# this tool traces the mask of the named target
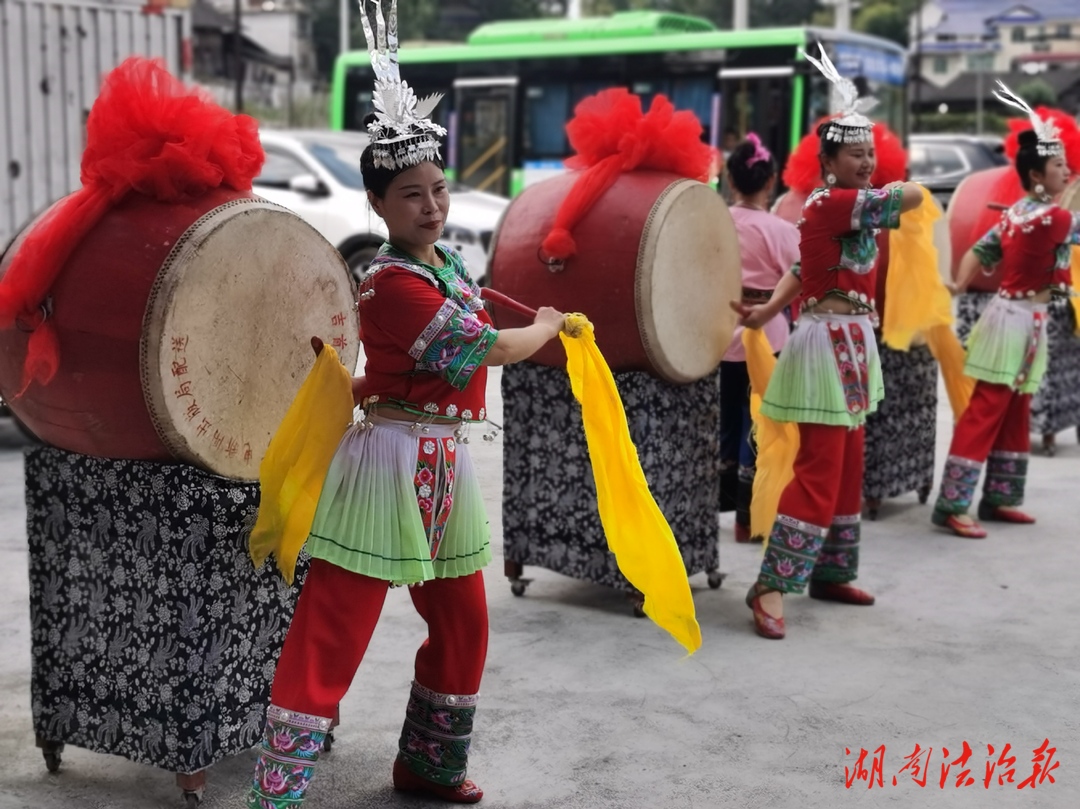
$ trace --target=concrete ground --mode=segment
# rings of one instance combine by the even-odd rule
[[[793,596],[787,603],[789,636],[779,643],[756,637],[743,597],[759,566],[759,548],[733,544],[730,514],[721,519],[721,568],[729,575],[720,590],[709,590],[702,574],[692,579],[705,644],[690,659],[649,621],[634,619],[622,595],[546,571],[528,569],[535,580],[524,598],[514,598],[501,574],[500,510],[501,446],[473,443],[494,529],[495,561],[486,572],[492,622],[491,646],[469,772],[484,788],[489,809],[637,809],[877,807],[1080,807],[1080,734],[1077,598],[1080,449],[1073,434],[1062,436],[1057,458],[1033,457],[1028,504],[1041,520],[1035,528],[996,527],[988,541],[963,541],[930,529],[928,508],[909,495],[885,503],[878,522],[865,525],[862,583],[878,595],[877,606],[857,609]],[[29,691],[30,652],[21,445],[13,426],[0,423],[0,568],[9,574],[0,594],[0,805],[4,809],[153,809],[183,806],[171,774],[69,747],[60,774],[47,774],[32,731]],[[314,809],[357,809],[437,805],[393,794],[388,778],[409,684],[412,653],[424,634],[405,591],[393,591],[367,657],[345,702],[334,751],[321,762],[306,805]],[[983,783],[988,749],[1012,745],[1017,783],[1032,774],[1032,751],[1046,739],[1056,748],[1054,778],[1031,788]],[[212,767],[203,807],[240,809],[255,757],[249,751]],[[883,747],[883,786],[845,785],[845,767],[854,768],[859,751]],[[927,784],[920,788],[903,768],[916,745],[930,751]],[[952,765],[941,788],[942,763],[956,759],[967,741],[973,786],[955,786],[963,765]],[[939,458],[943,458],[951,424],[943,401],[939,424]],[[498,376],[490,384],[493,418],[499,419]]]

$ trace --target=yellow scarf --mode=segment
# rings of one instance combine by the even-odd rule
[[[672,531],[651,495],[630,434],[624,410],[610,370],[596,345],[592,326],[582,315],[568,315],[566,329],[559,335],[567,354],[567,370],[573,392],[580,405],[597,494],[598,510],[608,544],[622,573],[637,590],[644,594],[644,611],[655,623],[668,632],[691,654],[701,646],[701,634],[683,560]]]
[[[777,422],[760,413],[763,396],[776,363],[773,350],[763,329],[743,329],[742,341],[746,351],[747,365],[751,386],[750,407],[757,453],[751,504],[751,534],[765,537],[767,541],[777,514],[780,495],[794,476],[793,466],[800,442],[798,424]]]
[[[331,346],[325,344],[275,434],[260,467],[261,497],[257,520],[249,540],[249,552],[255,567],[261,567],[268,555],[273,554],[278,567],[287,583],[292,584],[298,555],[309,534],[325,477],[337,448],[352,419],[353,405],[350,375]]]
[[[1071,277],[1072,287],[1075,295],[1080,295],[1080,246],[1075,246],[1072,248],[1071,271]],[[1073,308],[1076,323],[1075,334],[1080,337],[1080,297],[1072,297],[1070,302]]]
[[[964,374],[964,350],[951,327],[953,321],[951,296],[938,273],[938,252],[933,242],[934,223],[941,215],[926,189],[919,207],[902,215],[900,228],[890,231],[890,251],[882,332],[883,342],[894,350],[907,351],[915,334],[923,334],[930,350],[940,366],[955,420],[959,419],[967,404],[974,389],[974,380]]]

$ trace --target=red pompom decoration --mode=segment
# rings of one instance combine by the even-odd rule
[[[235,115],[217,105],[204,90],[189,89],[169,74],[161,62],[136,57],[128,59],[107,76],[87,121],[87,144],[81,164],[82,188],[62,200],[28,233],[0,283],[0,328],[14,328],[16,324],[32,329],[20,395],[33,380],[46,385],[59,367],[59,341],[49,319],[42,319],[42,304],[72,251],[110,207],[132,191],[166,202],[183,202],[223,185],[238,191],[249,190],[264,161],[255,120],[245,115]]]
[[[576,249],[572,236],[572,229],[591,207],[614,183],[620,173],[637,169],[663,171],[702,181],[707,181],[712,158],[709,146],[701,141],[702,127],[691,111],[676,111],[672,103],[662,95],[655,96],[647,113],[643,113],[640,98],[623,88],[612,88],[583,99],[575,109],[575,116],[566,126],[568,138],[576,154],[565,161],[565,166],[582,172],[560,206],[552,230],[542,243],[542,252],[551,260],[566,260]]]
[[[1073,173],[1080,173],[1080,127],[1072,116],[1062,110],[1040,106],[1035,109],[1036,114],[1043,120],[1052,120],[1060,133],[1059,138],[1064,143],[1066,161]],[[1008,124],[1010,131],[1004,142],[1005,154],[1014,162],[1019,149],[1019,133],[1032,129],[1030,118],[1025,117],[1010,118]]]

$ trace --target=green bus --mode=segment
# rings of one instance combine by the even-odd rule
[[[562,160],[571,154],[564,128],[579,100],[611,86],[623,86],[642,97],[646,108],[653,94],[664,93],[680,109],[691,109],[701,121],[708,144],[724,151],[750,131],[757,132],[782,163],[813,122],[830,111],[830,84],[798,54],[798,48],[815,51],[820,41],[842,74],[854,80],[862,93],[875,95],[881,102],[872,114],[899,132],[904,132],[906,62],[904,49],[890,41],[856,33],[814,28],[760,28],[724,32],[704,18],[651,11],[638,11],[574,20],[559,18],[497,22],[478,27],[464,43],[409,42],[400,50],[401,74],[420,96],[439,91],[447,96],[436,110],[437,120],[449,130],[445,159],[452,177],[475,188],[511,197],[531,183],[561,170]],[[330,123],[332,129],[361,129],[364,116],[370,111],[373,79],[367,51],[352,51],[337,57],[332,84]]]

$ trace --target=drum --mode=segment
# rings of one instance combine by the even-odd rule
[[[778,197],[770,211],[782,219],[796,225],[802,217],[802,210],[808,195],[799,191],[791,189]]]
[[[962,180],[951,199],[947,214],[952,250],[951,277],[956,279],[961,259],[975,243],[1000,221],[1002,212],[999,206],[1011,206],[1026,194],[1014,166],[1001,166],[976,172]],[[972,291],[995,292],[1000,284],[1000,271],[996,270],[989,274],[978,272],[968,287]]]
[[[310,226],[286,209],[249,194],[218,189],[189,204],[163,204],[133,193],[107,213],[75,248],[51,291],[52,315],[60,343],[60,366],[49,385],[32,384],[21,398],[12,398],[20,383],[28,336],[16,329],[0,332],[0,389],[15,415],[44,441],[69,451],[118,459],[181,460],[230,478],[255,479],[267,445],[314,361],[309,339],[316,335],[336,347],[351,373],[358,354],[358,327],[353,282],[341,255]],[[32,225],[16,239],[0,262],[2,276]]]
[[[1075,212],[1080,212],[1080,176],[1077,176],[1067,187],[1060,197],[1059,204],[1066,209]]]
[[[560,205],[578,177],[574,172],[531,185],[510,204],[493,238],[490,268],[491,287],[535,308],[544,305],[587,315],[594,325],[598,344],[613,371],[643,370],[674,384],[688,383],[714,372],[731,341],[737,319],[728,302],[741,298],[741,265],[734,222],[723,200],[710,186],[663,172],[631,172],[623,174],[572,230],[578,252],[553,272],[537,253],[551,228]],[[530,359],[543,365],[564,366],[566,359],[560,342],[552,341]],[[500,327],[525,325],[527,321],[519,315],[498,309],[494,312]]]

